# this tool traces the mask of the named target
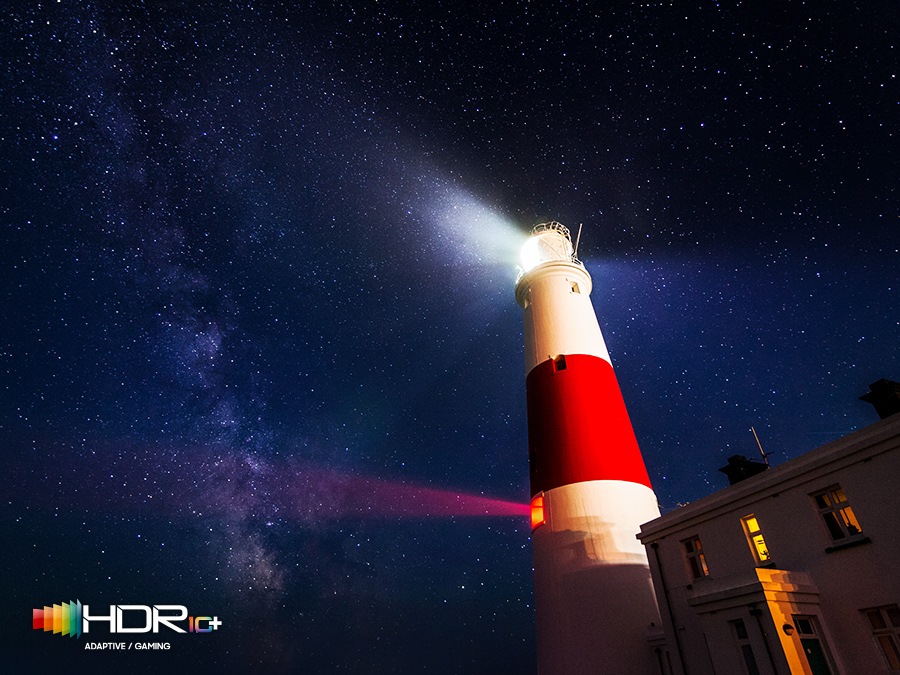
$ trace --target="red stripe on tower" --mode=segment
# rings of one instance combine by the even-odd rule
[[[547,360],[533,368],[526,378],[529,449],[532,495],[571,483],[594,480],[619,480],[635,482],[650,487],[650,481],[610,362],[591,355],[570,354]]]

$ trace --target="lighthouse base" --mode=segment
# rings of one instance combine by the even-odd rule
[[[604,480],[566,485],[543,493],[545,523],[533,531],[538,662],[539,675],[606,673],[642,675],[655,672],[656,662],[647,638],[651,624],[659,625],[660,621],[645,551],[635,537],[641,524],[659,516],[656,500],[651,488],[636,483]]]

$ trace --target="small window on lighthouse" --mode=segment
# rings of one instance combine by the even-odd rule
[[[544,510],[544,501],[543,492],[533,498],[530,505],[531,507],[531,526],[533,530],[546,522]]]
[[[566,370],[566,356],[561,354],[553,358],[554,364],[554,370],[557,372],[561,371]]]
[[[571,292],[574,293],[579,294],[581,293],[580,288],[577,282],[570,282],[571,288]]]

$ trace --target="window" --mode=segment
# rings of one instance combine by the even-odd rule
[[[682,542],[684,547],[686,560],[693,579],[700,579],[709,576],[709,572],[699,537],[694,537]]]
[[[531,511],[531,526],[533,530],[546,522],[544,507],[544,496],[542,491],[541,493],[533,498],[530,503]]]
[[[812,495],[833,541],[838,542],[850,539],[862,534],[862,530],[848,501],[846,495],[840,486],[833,486],[825,491]]]
[[[873,637],[883,653],[886,662],[890,671],[900,671],[900,608],[895,604],[893,605],[864,610],[873,632]]]
[[[580,288],[577,282],[570,282],[571,293],[579,294],[581,293]]]
[[[757,519],[753,514],[742,519],[741,521],[751,549],[757,564],[765,564],[771,562],[771,558]]]
[[[729,622],[732,628],[732,632],[738,644],[743,660],[744,667],[746,675],[759,675],[759,671],[745,625],[742,619],[738,619]]]

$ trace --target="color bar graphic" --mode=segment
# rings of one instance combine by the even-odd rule
[[[72,637],[80,637],[82,625],[82,603],[78,601],[65,603],[55,604],[51,607],[45,606],[41,609],[33,609],[33,629],[65,635]]]

